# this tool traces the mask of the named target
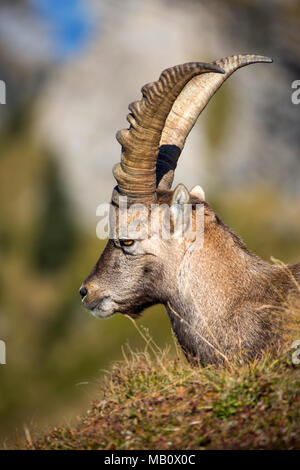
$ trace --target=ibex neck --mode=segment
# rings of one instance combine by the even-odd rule
[[[177,273],[177,285],[169,299],[166,306],[174,331],[186,355],[199,357],[203,363],[215,362],[228,353],[236,350],[239,345],[251,347],[248,341],[252,334],[253,342],[255,334],[259,339],[261,333],[254,324],[259,319],[256,314],[256,309],[275,299],[275,289],[273,300],[270,287],[279,269],[263,261],[246,250],[232,244],[223,246],[219,245],[211,247],[209,243],[197,252],[186,253]],[[221,351],[221,355],[215,352]]]

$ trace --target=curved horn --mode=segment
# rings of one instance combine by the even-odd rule
[[[155,200],[156,184],[156,163],[158,155],[161,133],[164,127],[166,119],[177,97],[187,83],[197,75],[210,72],[217,72],[223,74],[224,72],[218,65],[198,62],[192,62],[173,67],[163,71],[158,81],[146,85],[141,89],[143,98],[129,105],[130,112],[127,117],[130,127],[119,131],[116,137],[122,147],[121,162],[115,165],[113,172],[118,184],[118,190],[121,195],[127,196],[130,202],[139,201],[147,202]]]
[[[271,63],[272,59],[263,56],[255,55],[236,55],[218,60],[212,63],[218,66],[224,70],[225,74],[220,74],[210,73],[200,76],[193,77],[186,85],[175,102],[166,120],[160,142],[159,156],[157,162],[157,186],[162,189],[170,189],[172,185],[174,174],[178,159],[184,146],[187,137],[194,125],[198,117],[211,98],[228,77],[235,71],[240,68],[247,65],[260,62]]]

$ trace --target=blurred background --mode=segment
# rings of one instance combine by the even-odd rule
[[[115,137],[116,130],[126,127],[127,104],[140,98],[140,86],[158,78],[161,71],[169,66],[193,60],[210,61],[236,53],[257,53],[272,57],[275,64],[253,65],[237,72],[215,96],[192,131],[177,170],[175,183],[184,182],[188,188],[200,183],[204,188],[208,199],[223,220],[240,234],[252,250],[268,261],[272,255],[288,264],[300,261],[300,159],[299,106],[291,104],[292,82],[300,78],[300,5],[298,0],[102,0],[0,0],[0,79],[6,82],[6,105],[0,105],[0,336],[7,346],[7,365],[0,365],[0,442],[5,444],[16,434],[24,435],[24,427],[41,426],[74,420],[97,393],[97,380],[116,358],[122,358],[122,349],[128,342],[133,349],[143,348],[144,344],[130,320],[119,315],[107,320],[97,320],[81,307],[78,288],[101,253],[105,242],[96,239],[96,207],[103,202],[109,202],[114,182],[111,170],[114,163],[119,161],[120,149]],[[155,307],[145,313],[139,324],[145,326],[158,344],[174,346],[168,319],[161,307]]]

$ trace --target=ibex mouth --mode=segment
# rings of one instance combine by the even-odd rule
[[[94,317],[99,318],[108,318],[112,316],[116,311],[115,304],[112,299],[108,296],[104,296],[103,298],[97,299],[89,304],[85,304],[83,301],[83,303],[86,309],[88,309]]]

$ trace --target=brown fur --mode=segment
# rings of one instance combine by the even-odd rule
[[[137,242],[133,252],[127,253],[110,239],[100,258],[84,284],[88,292],[82,303],[96,316],[103,318],[118,312],[137,317],[145,307],[158,303],[165,305],[173,329],[182,348],[189,360],[199,361],[204,365],[211,363],[221,363],[241,352],[245,358],[256,358],[266,349],[275,350],[281,344],[287,326],[282,307],[291,295],[297,294],[300,281],[300,264],[288,267],[269,264],[251,252],[239,237],[223,223],[207,203],[191,196],[190,201],[193,205],[204,204],[205,213],[204,228],[204,246],[190,255],[186,240],[145,240]],[[175,191],[158,191],[158,203],[171,206]]]

